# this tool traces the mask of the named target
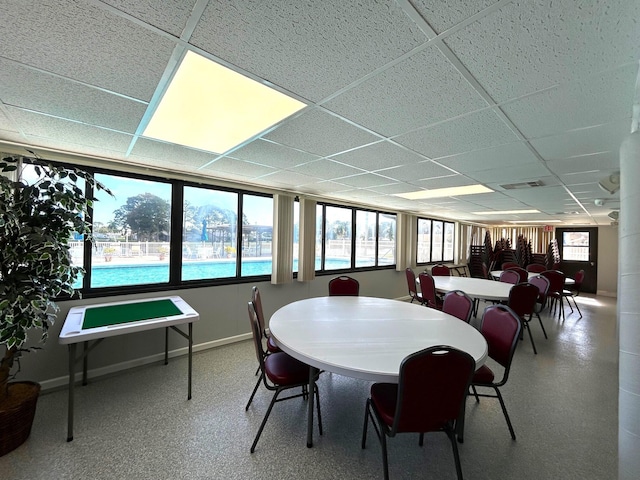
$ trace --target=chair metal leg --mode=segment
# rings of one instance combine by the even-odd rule
[[[368,398],[365,405],[365,414],[364,418],[363,431],[361,443],[361,448],[364,449],[366,448],[366,442],[368,426],[368,422],[370,414],[369,409],[369,405],[370,401]]]
[[[525,323],[524,321],[525,328],[527,331],[530,338],[530,339],[534,353],[535,354],[537,354],[537,352],[530,328],[529,323],[527,320]]]
[[[260,426],[253,443],[249,452],[253,453],[263,430],[265,426],[270,414],[273,407],[276,402],[276,399],[281,390],[276,390],[273,396],[267,411]]]
[[[460,460],[457,444],[453,430],[448,426],[445,431],[451,443],[453,451],[454,459],[457,475],[458,480],[463,480],[463,478]]]
[[[476,389],[474,385],[471,385],[472,390],[475,397],[477,403],[479,403],[479,397]]]
[[[539,313],[535,312],[536,315],[538,319],[544,335],[545,339],[548,339],[548,337],[540,316]]]
[[[386,435],[383,431],[380,437],[382,453],[384,480],[389,480],[388,463],[387,447],[386,440]]]
[[[314,384],[315,395],[316,399],[316,407],[317,411],[318,421],[319,435],[323,435],[322,423],[320,405],[319,391],[317,385]]]
[[[252,402],[253,399],[259,387],[261,382],[263,379],[264,373],[261,373],[259,378],[258,379],[251,395],[246,405],[245,410],[246,411],[247,411]]]
[[[496,392],[504,415],[510,432],[511,436],[513,440],[516,440],[516,436],[510,420],[510,418],[507,412],[505,403],[504,402],[500,391],[497,387],[493,387]]]

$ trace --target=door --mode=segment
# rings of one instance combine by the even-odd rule
[[[585,277],[582,286],[581,291],[595,294],[597,290],[597,262],[598,240],[598,227],[572,227],[570,228],[556,228],[556,237],[558,244],[561,261],[560,264],[560,270],[564,272],[567,277],[574,277],[575,273],[582,269],[585,273]]]

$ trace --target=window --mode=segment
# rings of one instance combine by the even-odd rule
[[[563,244],[562,252],[563,252],[563,261],[589,261],[589,232],[572,231],[570,232],[563,232],[562,240]]]
[[[91,258],[90,288],[94,288],[146,284],[167,283],[169,279],[169,261],[171,221],[171,184],[157,181],[151,181],[98,173],[94,177],[112,191],[114,198],[102,191],[95,193],[99,201],[94,203],[93,216],[94,239]]]
[[[243,218],[242,225],[242,243],[241,276],[270,275],[272,271],[273,220],[273,199],[269,197],[244,194],[242,205]]]
[[[238,193],[204,188],[185,186],[183,198],[182,266],[181,275],[183,281],[234,277],[236,275],[237,223]]]
[[[325,210],[325,233],[324,237],[325,241],[324,270],[330,270],[351,268],[351,249],[352,227],[352,209],[331,206],[327,206]]]
[[[388,265],[394,265],[396,261],[396,215],[379,213],[378,218],[378,249],[377,258],[379,266]]]
[[[422,218],[418,218],[417,229],[417,256],[416,260],[418,264],[442,262],[454,262],[455,224],[452,222]]]
[[[375,212],[357,210],[356,215],[355,257],[355,267],[375,266],[376,262],[376,232],[377,228],[376,219],[377,216]]]

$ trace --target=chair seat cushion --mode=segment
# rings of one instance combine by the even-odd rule
[[[472,384],[488,385],[493,383],[495,376],[493,371],[487,366],[483,364],[474,374],[472,380]]]
[[[398,385],[389,383],[376,383],[371,386],[371,399],[376,409],[384,423],[390,427],[392,424],[396,409],[396,405],[398,390]]]
[[[270,353],[274,353],[282,351],[281,350],[277,344],[275,342],[272,337],[268,337],[267,342],[267,349]]]
[[[270,381],[277,385],[284,386],[307,382],[309,377],[309,366],[306,364],[297,360],[284,352],[278,352],[266,356],[264,361],[265,365],[265,372]]]

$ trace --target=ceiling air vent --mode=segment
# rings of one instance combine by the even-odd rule
[[[509,184],[499,185],[502,188],[506,190],[519,189],[538,187],[543,186],[542,182],[538,180],[539,181],[533,181]]]

